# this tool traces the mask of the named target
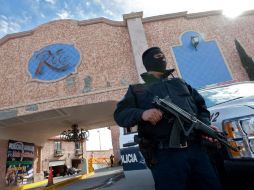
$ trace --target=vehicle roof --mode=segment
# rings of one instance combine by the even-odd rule
[[[249,83],[254,84],[254,81],[243,81],[239,82],[233,81],[225,81],[227,82],[215,83],[217,84],[208,85],[204,87],[197,89],[199,91],[203,91],[207,90],[212,89],[223,87],[231,86],[234,85],[243,84],[247,84]]]

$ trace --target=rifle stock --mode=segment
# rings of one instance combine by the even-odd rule
[[[196,116],[189,113],[182,109],[178,106],[173,103],[172,102],[165,99],[160,99],[160,98],[156,96],[153,101],[153,102],[157,108],[158,108],[162,111],[167,114],[172,114],[179,119],[183,119],[191,123],[191,124],[190,128],[186,130],[183,126],[182,129],[185,135],[188,136],[193,129],[196,129],[201,131],[205,134],[215,139],[216,139],[222,144],[226,146],[234,151],[239,151],[239,147],[234,147],[227,142],[227,139],[224,134],[213,129],[206,124],[199,120]]]

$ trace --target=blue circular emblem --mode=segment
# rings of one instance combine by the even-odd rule
[[[80,61],[80,55],[78,51],[73,45],[67,44],[53,44],[43,48],[38,51],[34,52],[28,63],[28,70],[33,80],[34,79],[35,79],[43,81],[54,81],[60,79],[69,75],[75,71]]]

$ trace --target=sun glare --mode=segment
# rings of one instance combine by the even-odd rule
[[[240,10],[230,9],[225,9],[224,8],[223,13],[226,17],[233,18],[234,18],[242,14],[244,12]]]

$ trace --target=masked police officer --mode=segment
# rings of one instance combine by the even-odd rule
[[[181,131],[176,134],[175,129],[180,129],[179,124],[174,116],[169,115],[165,116],[160,110],[154,107],[153,103],[153,99],[156,95],[160,98],[168,98],[174,103],[189,113],[194,114],[203,122],[210,125],[210,114],[206,107],[204,100],[198,92],[180,78],[168,77],[172,74],[173,69],[167,70],[165,57],[162,51],[157,47],[152,47],[145,51],[142,56],[143,63],[147,71],[141,75],[145,83],[143,84],[130,85],[123,99],[117,105],[114,115],[115,120],[120,127],[130,128],[138,124],[139,146],[148,166],[151,170],[155,183],[155,190],[185,190],[191,188],[209,190],[220,190],[221,188],[219,180],[213,167],[210,162],[209,158],[201,144],[201,134],[193,130],[189,136],[184,136]],[[187,127],[188,123],[182,123]],[[173,141],[171,139],[178,139]]]

